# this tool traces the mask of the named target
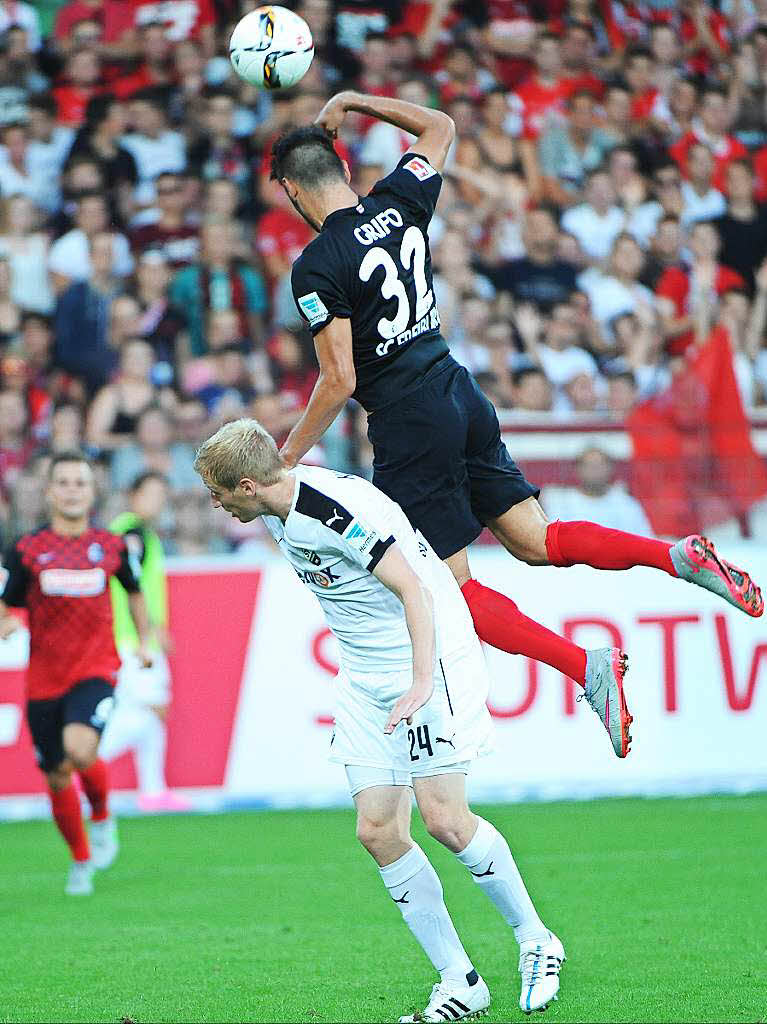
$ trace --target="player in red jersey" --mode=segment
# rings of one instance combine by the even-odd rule
[[[145,646],[149,631],[147,610],[123,537],[88,525],[95,498],[94,474],[89,462],[81,453],[57,453],[51,464],[47,493],[51,516],[50,524],[19,539],[6,555],[0,606],[0,637],[5,638],[19,626],[18,619],[6,610],[11,606],[28,608],[30,649],[27,677],[27,717],[40,767],[47,777],[54,819],[73,856],[66,891],[69,895],[91,893],[93,869],[110,866],[117,852],[116,826],[108,811],[108,785],[105,764],[97,756],[100,737],[113,706],[113,691],[120,662],[114,644],[109,578],[114,575],[129,593],[130,608],[141,643],[141,657],[146,665],[152,665]],[[90,842],[84,826],[79,796],[71,777],[76,770],[92,810]]]

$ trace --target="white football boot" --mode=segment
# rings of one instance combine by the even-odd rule
[[[116,821],[111,815],[102,821],[90,823],[90,840],[92,864],[97,869],[102,870],[108,868],[115,860],[119,851]]]
[[[487,985],[481,977],[477,975],[478,979],[473,986],[452,982],[442,981],[434,985],[428,1004],[422,1012],[400,1017],[400,1024],[412,1024],[412,1022],[439,1022],[475,1019],[484,1016],[490,1005],[490,995]]]
[[[522,979],[519,1003],[520,1008],[526,1015],[536,1010],[542,1012],[556,999],[560,984],[560,969],[566,957],[561,941],[549,931],[549,941],[544,943],[534,940],[522,943],[520,947],[519,970]]]
[[[93,893],[93,877],[94,869],[91,861],[73,861],[70,866],[65,892],[68,895],[88,895]]]

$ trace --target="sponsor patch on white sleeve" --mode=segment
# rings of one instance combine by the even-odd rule
[[[328,316],[328,310],[316,291],[299,297],[297,301],[300,308],[307,318],[311,327],[325,320]]]
[[[404,169],[409,171],[422,181],[427,179],[437,174],[437,171],[426,161],[418,157],[414,157],[404,164]]]
[[[363,554],[369,551],[378,539],[376,532],[363,523],[358,519],[354,518],[342,535],[347,542],[354,548],[358,550]]]

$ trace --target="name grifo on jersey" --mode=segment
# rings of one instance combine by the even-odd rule
[[[404,223],[402,215],[396,208],[388,208],[375,216],[368,222],[362,224],[354,229],[354,236],[362,245],[367,246],[391,234],[391,227],[402,227]]]
[[[98,595],[105,590],[106,576],[103,568],[97,567],[83,570],[59,568],[47,569],[40,572],[39,577],[39,583],[42,593],[48,596],[86,597]]]

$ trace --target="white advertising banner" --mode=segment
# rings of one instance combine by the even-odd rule
[[[470,781],[474,799],[541,799],[636,793],[680,793],[767,788],[767,618],[754,620],[700,589],[645,568],[614,574],[585,568],[530,568],[496,548],[477,548],[470,558],[476,579],[511,596],[525,613],[587,647],[622,645],[631,660],[625,689],[634,719],[632,751],[627,759],[619,762],[600,723],[585,702],[576,702],[580,688],[548,667],[486,648],[492,684],[489,704],[496,728],[496,752],[476,763]],[[332,722],[336,649],[315,599],[278,556],[253,565],[223,561],[171,566],[174,702],[169,720],[168,780],[207,807],[235,805],[304,806],[348,802],[343,770],[327,761]],[[27,813],[43,790],[22,716],[25,633],[0,646],[0,814]],[[767,581],[767,550],[754,546],[730,546],[726,555],[748,567],[757,581]],[[136,783],[128,755],[112,768],[115,787],[131,791]],[[24,793],[26,803],[10,803]]]
[[[767,629],[764,620],[754,620],[701,590],[648,568],[619,573],[597,572],[588,568],[532,568],[518,563],[498,549],[478,549],[471,558],[477,579],[511,596],[524,612],[587,647],[618,645],[629,651],[628,700],[634,718],[632,751],[625,761],[616,759],[600,721],[585,703],[576,701],[579,688],[548,667],[485,648],[493,684],[489,703],[497,734],[496,753],[477,762],[471,779],[474,797],[504,799],[570,797],[628,793],[676,793],[767,787]],[[231,794],[256,794],[278,802],[318,803],[344,794],[344,774],[325,759],[331,730],[335,649],[314,598],[298,584],[289,568],[276,564],[267,568],[259,613],[255,618],[226,777],[226,787]],[[732,553],[749,565],[756,579],[767,580],[767,553],[750,548]]]

